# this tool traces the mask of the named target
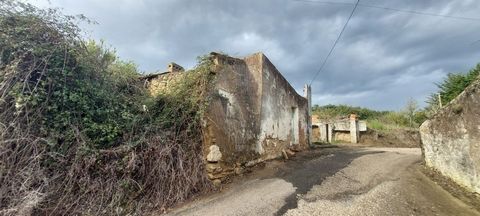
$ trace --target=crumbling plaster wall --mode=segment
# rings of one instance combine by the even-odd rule
[[[281,156],[281,150],[289,147],[302,149],[308,146],[307,128],[308,110],[307,100],[303,97],[299,96],[295,90],[268,59],[261,53],[255,55],[261,60],[263,68],[262,79],[263,90],[262,95],[262,105],[261,116],[260,135],[257,143],[256,152],[263,154],[263,158],[269,159]]]
[[[296,92],[267,58],[261,52],[241,59],[218,54],[214,55],[214,59],[216,78],[212,96],[204,120],[204,154],[207,160],[207,170],[211,179],[218,179],[234,173],[239,173],[245,167],[261,161],[279,157],[286,148],[302,149],[308,147],[307,124],[307,99],[300,96]],[[212,155],[222,155],[210,161]],[[291,132],[299,133],[295,136]],[[296,109],[296,114],[291,112]]]
[[[431,119],[423,123],[420,128],[420,131],[425,162],[427,166],[437,170],[444,175],[450,178],[459,184],[474,192],[480,193],[480,80],[475,82],[455,99],[442,109]]]
[[[239,162],[252,160],[255,156],[255,150],[256,142],[260,128],[261,90],[261,68],[254,65],[246,63],[253,60],[248,58],[244,60],[221,55],[217,55],[214,60],[216,75],[215,86],[213,90],[213,94],[205,115],[204,139],[204,155],[210,154],[210,145],[217,145],[222,155],[221,163],[232,165]]]

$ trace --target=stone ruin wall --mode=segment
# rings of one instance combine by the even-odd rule
[[[296,92],[266,57],[261,52],[242,59],[238,59],[222,55],[215,56],[215,62],[217,73],[216,88],[206,116],[204,153],[207,157],[207,170],[211,179],[222,180],[230,175],[243,173],[244,169],[266,160],[282,157],[286,150],[293,149],[300,150],[308,147],[307,126],[307,100],[300,96]]]
[[[480,79],[468,87],[455,99],[445,107],[438,111],[432,119],[428,120],[421,125],[420,130],[422,145],[422,149],[426,166],[433,168],[469,190],[480,194]]]
[[[216,78],[211,100],[205,117],[204,132],[204,148],[203,153],[206,157],[208,174],[210,179],[222,179],[233,174],[241,174],[246,165],[246,162],[254,160],[257,155],[255,149],[257,134],[260,129],[260,118],[261,100],[260,69],[246,63],[249,59],[243,60],[220,55],[214,57],[214,61]]]
[[[185,73],[176,72],[172,73],[171,72],[167,72],[159,75],[155,78],[150,79],[144,81],[146,82],[145,86],[148,86],[148,90],[151,95],[157,95],[160,93],[169,91],[175,88],[175,84],[179,82],[184,77]]]
[[[287,149],[301,150],[307,148],[309,144],[307,125],[309,117],[307,99],[297,94],[295,90],[285,79],[270,61],[261,52],[241,59],[214,53],[212,57],[214,62],[215,84],[210,93],[211,96],[207,110],[203,118],[203,154],[205,158],[208,175],[211,180],[220,181],[234,174],[241,174],[247,168],[265,160],[281,157]],[[146,84],[151,94],[156,94],[174,89],[178,82],[185,73],[181,72],[167,72],[150,78]]]

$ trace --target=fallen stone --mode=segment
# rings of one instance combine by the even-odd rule
[[[212,182],[215,187],[219,187],[221,184],[221,180],[220,179],[216,179],[212,181]]]
[[[207,173],[208,178],[212,180],[215,179],[221,179],[234,174],[234,170],[230,171],[223,170],[222,172],[216,173]]]
[[[239,175],[243,173],[244,169],[243,171],[243,168],[240,167],[236,167],[235,170],[235,174]]]
[[[207,162],[206,167],[207,172],[212,173],[217,173],[222,172],[223,169],[222,168],[218,163],[208,163]]]
[[[217,145],[213,145],[209,147],[209,152],[207,156],[207,161],[210,162],[217,162],[221,160],[222,156],[222,154],[218,146]]]
[[[246,167],[252,167],[259,163],[263,162],[264,160],[260,158],[255,160],[250,161],[245,164]]]
[[[288,160],[289,158],[285,150],[282,150],[282,154],[285,160]]]
[[[295,152],[289,149],[288,150],[287,148],[286,153],[289,157],[294,157],[295,156]]]

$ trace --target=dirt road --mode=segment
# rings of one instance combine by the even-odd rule
[[[458,200],[433,182],[420,171],[421,154],[420,149],[384,148],[347,148],[320,149],[303,153],[288,162],[277,161],[271,162],[262,168],[245,177],[237,179],[230,184],[226,185],[222,192],[199,199],[170,212],[169,215],[480,215],[478,211]]]

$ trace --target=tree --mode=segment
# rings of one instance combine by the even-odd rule
[[[437,92],[431,94],[427,101],[428,105],[429,104],[426,110],[431,114],[435,112],[439,109],[439,95],[443,105],[447,104],[455,98],[468,86],[473,82],[479,78],[480,72],[480,64],[477,64],[475,68],[471,69],[468,73],[464,74],[460,73],[449,73],[445,79],[441,82],[436,84],[438,88]]]
[[[416,101],[412,98],[410,98],[407,102],[405,107],[404,110],[405,114],[409,121],[409,126],[412,127],[413,127],[414,123],[414,119],[417,111],[419,107],[417,101]]]

